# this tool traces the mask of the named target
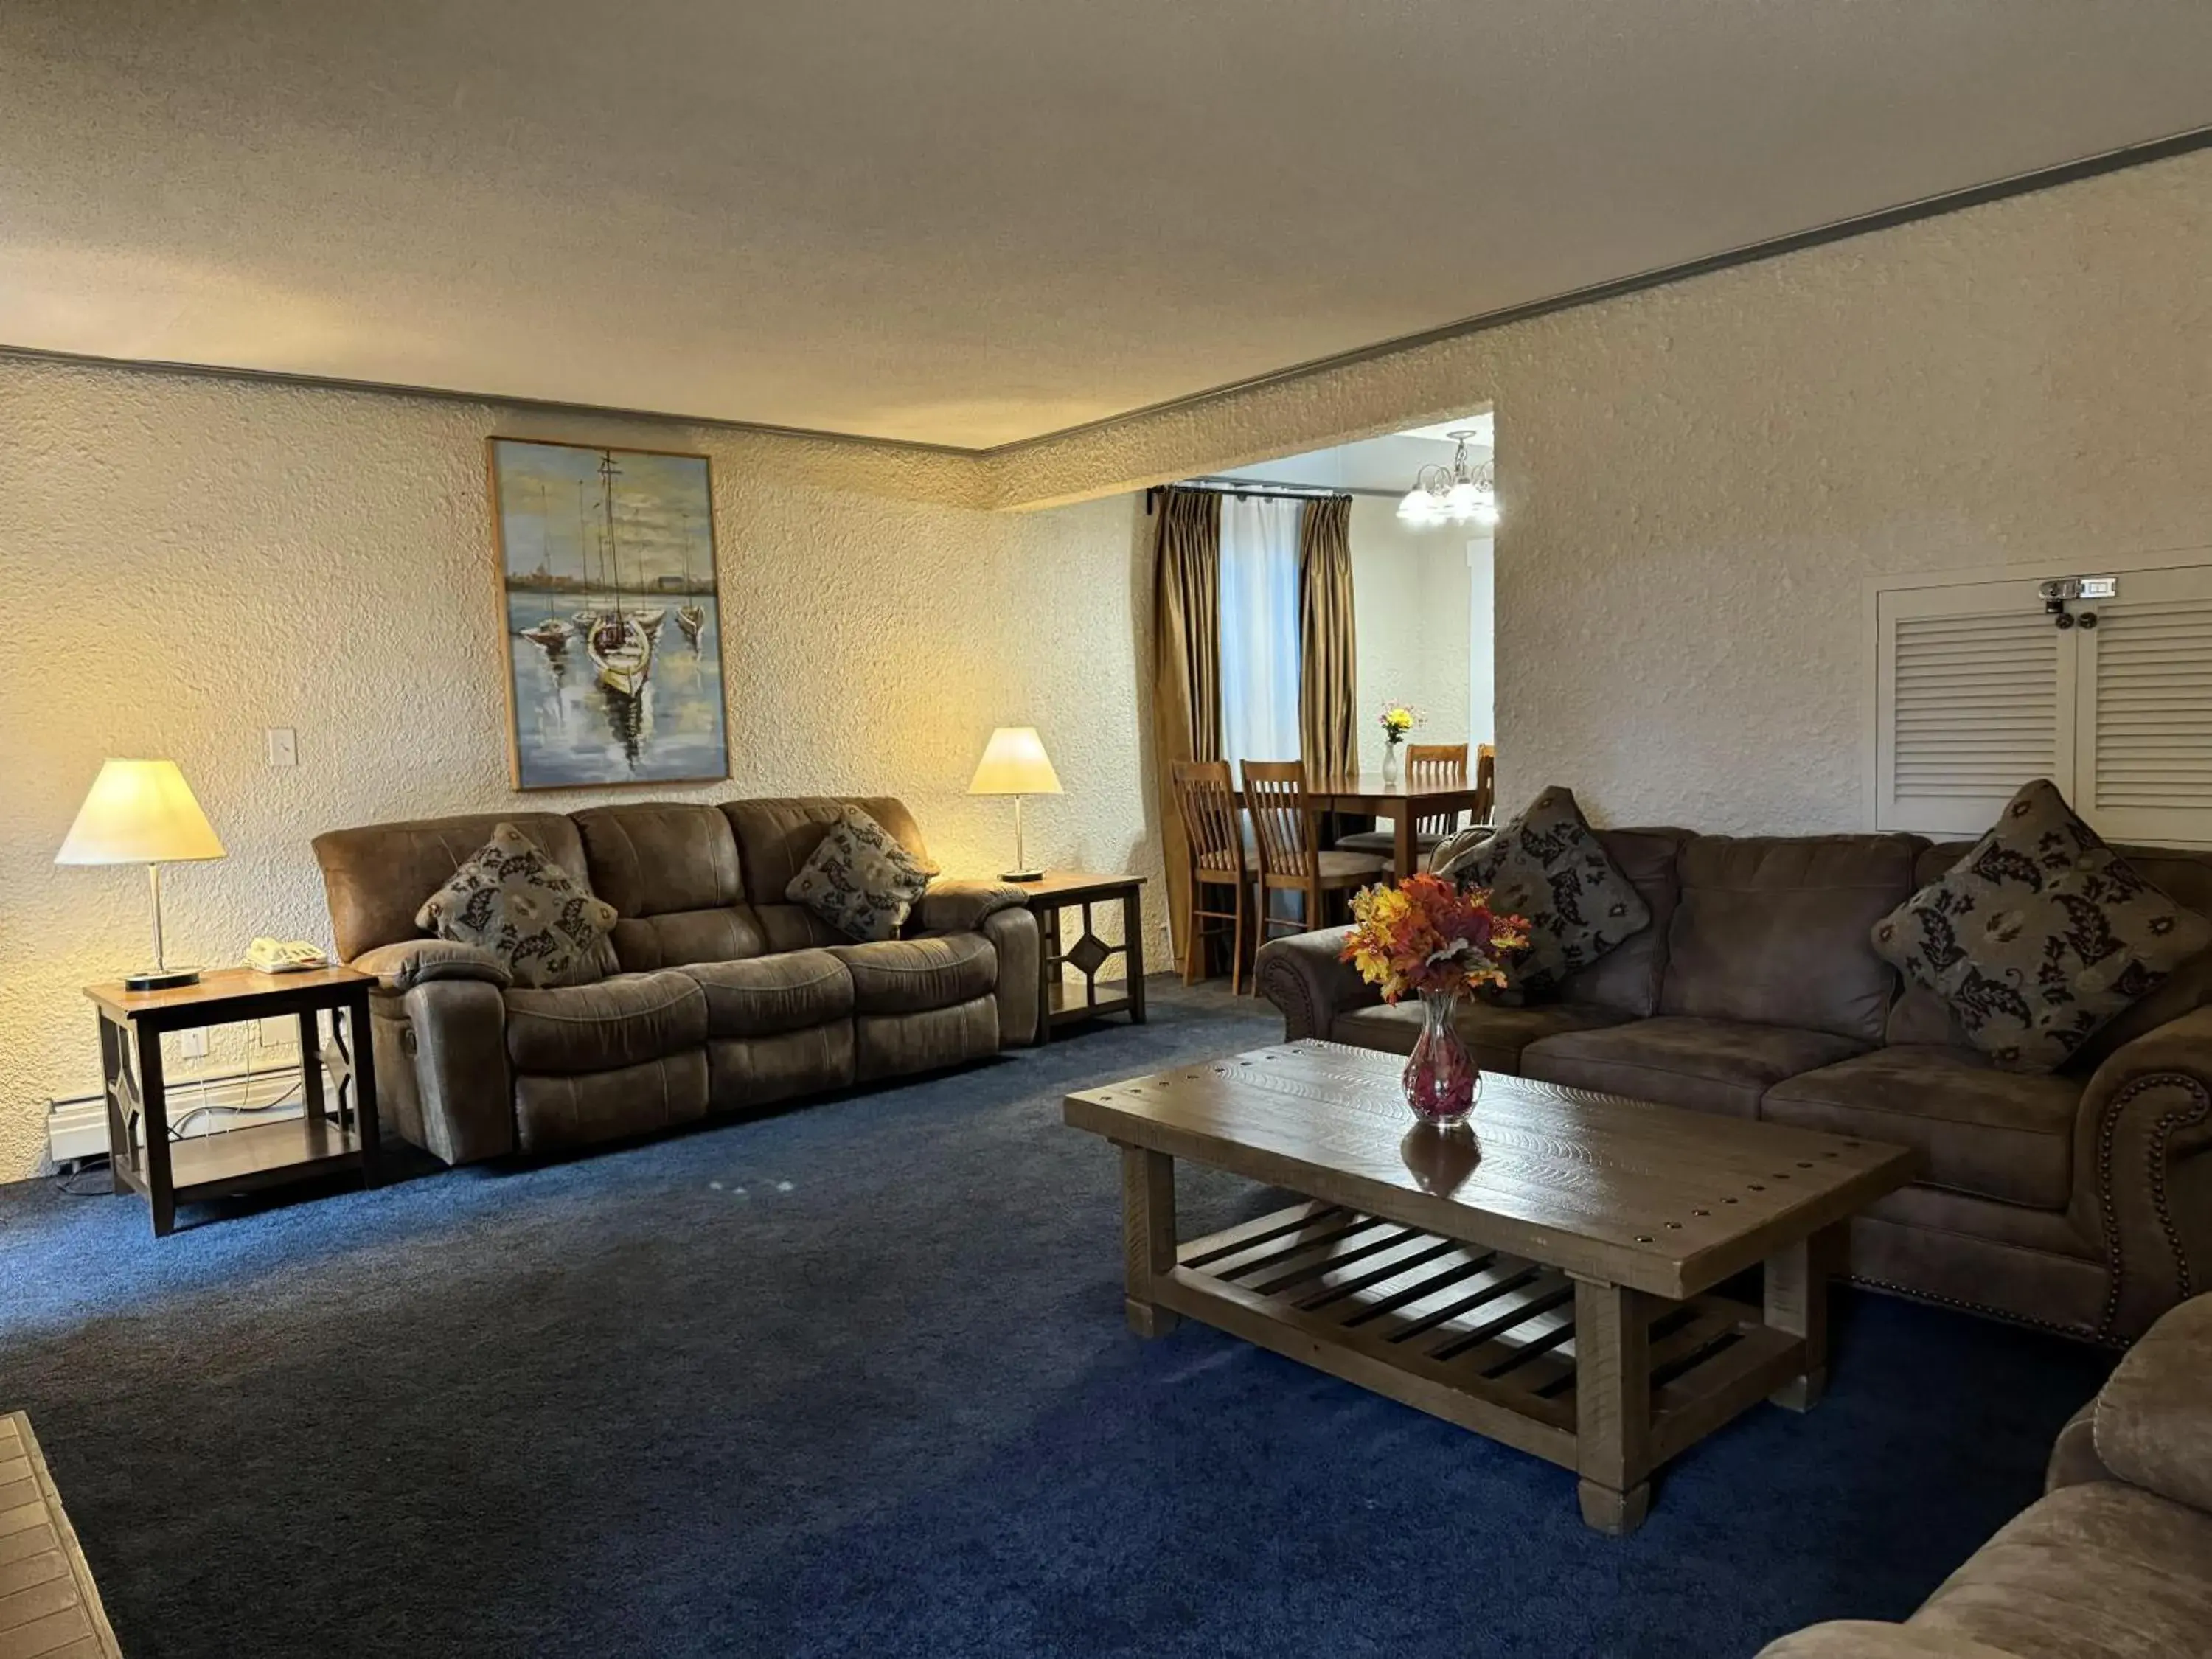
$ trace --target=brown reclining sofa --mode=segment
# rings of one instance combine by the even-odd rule
[[[340,957],[380,977],[370,1023],[385,1125],[449,1164],[573,1148],[880,1079],[945,1067],[1034,1041],[1038,1014],[1039,935],[1035,918],[998,884],[933,881],[898,939],[856,944],[784,895],[848,799],[799,798],[597,806],[570,814],[514,811],[343,829],[315,839]],[[536,990],[507,987],[474,964],[445,960],[413,922],[419,906],[504,823],[510,823],[620,914],[589,982]],[[919,830],[902,803],[887,798],[850,798],[932,870]]]
[[[1457,1023],[1483,1068],[1643,1099],[1909,1145],[1923,1153],[1923,1177],[1853,1222],[1850,1272],[1860,1282],[2112,1343],[2129,1340],[2212,1275],[2212,956],[2200,956],[2095,1035],[2063,1070],[2046,1076],[1998,1071],[1971,1046],[1945,1003],[1901,981],[1868,939],[1873,923],[1962,857],[1970,843],[1937,845],[1903,834],[1738,839],[1669,829],[1598,831],[1608,854],[1648,902],[1650,926],[1565,983],[1557,998],[1520,1008],[1470,1003]],[[1407,1052],[1420,1026],[1417,1003],[1389,1007],[1338,957],[1345,929],[1278,939],[1260,953],[1257,986],[1285,1014],[1286,1037],[1316,1036],[1376,1050]],[[2185,906],[2212,915],[2212,853],[2120,848],[2148,879]]]

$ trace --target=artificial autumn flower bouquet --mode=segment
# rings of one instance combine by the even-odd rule
[[[1378,885],[1361,890],[1351,901],[1355,922],[1341,955],[1391,1003],[1416,994],[1423,1003],[1423,1024],[1401,1077],[1407,1104],[1419,1121],[1443,1127],[1465,1124],[1480,1091],[1480,1075],[1472,1055],[1452,1027],[1451,1014],[1462,994],[1480,987],[1505,985],[1504,960],[1529,944],[1525,919],[1492,911],[1486,890],[1462,890],[1448,878],[1422,872],[1393,886]]]
[[[1380,988],[1386,1001],[1395,1003],[1409,994],[1455,995],[1486,986],[1502,988],[1506,984],[1505,958],[1528,947],[1528,922],[1518,915],[1500,915],[1490,908],[1487,890],[1462,890],[1449,878],[1422,872],[1393,886],[1377,885],[1360,890],[1351,901],[1355,924],[1342,951],[1342,959],[1354,964],[1366,981]]]

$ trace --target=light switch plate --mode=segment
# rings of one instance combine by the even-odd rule
[[[208,1036],[204,1028],[191,1028],[179,1030],[177,1034],[179,1052],[182,1057],[190,1059],[204,1058],[208,1051]]]
[[[265,728],[267,763],[271,767],[293,767],[297,765],[296,736],[295,729],[287,727]]]

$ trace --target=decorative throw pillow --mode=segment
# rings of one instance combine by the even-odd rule
[[[2212,922],[2178,904],[2148,883],[2073,812],[2052,782],[2038,779],[2016,793],[1994,825],[1955,866],[1874,926],[1873,947],[1916,984],[1937,994],[1956,1012],[1970,1041],[2005,1070],[2047,1073],[2059,1066],[2094,1031],[2212,943]]]
[[[541,988],[565,983],[591,966],[599,944],[618,917],[615,908],[596,898],[511,823],[498,824],[489,842],[463,865],[417,911],[415,924],[441,939],[482,947],[499,957],[520,987]]]
[[[1439,857],[1433,867],[1462,886],[1489,889],[1492,909],[1527,918],[1530,941],[1527,954],[1507,968],[1510,992],[1540,994],[1554,990],[1564,979],[1594,963],[1649,925],[1651,915],[1645,901],[1611,859],[1588,825],[1571,791],[1555,785],[1545,790],[1519,817],[1484,838]]]
[[[802,903],[830,925],[859,941],[893,939],[928,885],[929,877],[919,861],[864,811],[848,805],[787,887],[786,898]]]

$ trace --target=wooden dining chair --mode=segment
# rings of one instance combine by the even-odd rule
[[[1319,848],[1318,821],[1301,762],[1245,762],[1242,765],[1244,800],[1252,822],[1258,859],[1259,899],[1255,942],[1255,975],[1257,951],[1274,932],[1304,932],[1324,925],[1322,908],[1326,894],[1365,886],[1389,875],[1390,860],[1362,853]],[[1279,890],[1302,894],[1302,921],[1277,918],[1271,914],[1270,894]]]
[[[1488,824],[1495,822],[1495,792],[1494,774],[1496,750],[1493,744],[1485,743],[1477,746],[1475,778],[1476,800],[1471,816],[1474,824]]]
[[[1467,783],[1469,746],[1465,744],[1409,744],[1407,750],[1405,775],[1408,787],[1462,787]],[[1416,822],[1416,843],[1420,853],[1432,852],[1443,841],[1462,828],[1460,811],[1427,814]],[[1395,826],[1340,836],[1334,842],[1337,849],[1395,857]],[[1474,821],[1487,821],[1479,812]]]
[[[1227,762],[1176,762],[1171,768],[1172,785],[1187,842],[1187,898],[1182,926],[1184,982],[1188,985],[1204,975],[1206,921],[1231,922],[1231,959],[1233,994],[1241,994],[1248,896],[1253,880],[1231,768]],[[1203,889],[1233,888],[1231,909],[1210,908]]]

